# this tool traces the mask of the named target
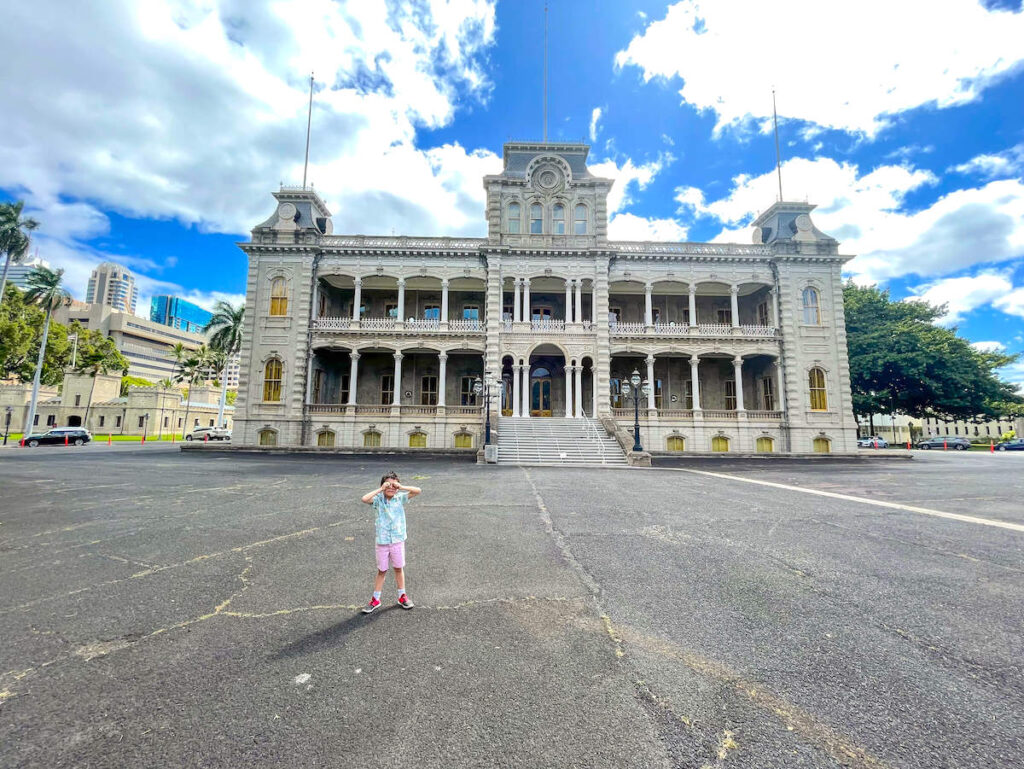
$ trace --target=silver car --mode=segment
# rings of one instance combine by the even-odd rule
[[[185,436],[185,441],[212,441],[216,440],[227,441],[231,440],[231,431],[225,428],[211,427],[197,427]]]

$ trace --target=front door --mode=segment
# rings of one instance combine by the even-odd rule
[[[547,369],[539,368],[534,371],[531,380],[531,398],[530,417],[552,417],[551,404],[551,378]]]

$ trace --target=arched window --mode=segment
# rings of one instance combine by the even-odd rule
[[[288,302],[287,293],[287,283],[284,277],[279,276],[272,279],[271,284],[270,316],[283,316],[287,314],[287,306]]]
[[[280,360],[276,358],[272,358],[266,362],[264,380],[263,400],[270,402],[278,402],[281,398],[282,364]]]
[[[379,447],[382,445],[381,440],[382,436],[380,432],[376,431],[369,431],[364,433],[364,447]]]
[[[729,452],[729,438],[722,436],[716,436],[712,438],[711,447],[712,452]]]
[[[587,207],[582,204],[575,205],[574,222],[574,234],[579,235],[586,235],[587,233],[588,216]]]
[[[667,440],[667,450],[673,452],[682,452],[685,448],[685,439],[681,436],[669,436]]]
[[[770,437],[759,437],[756,441],[756,451],[759,453],[772,453],[774,450],[774,440]]]
[[[269,429],[264,429],[259,431],[258,436],[258,443],[262,446],[277,446],[277,435],[276,431]]]
[[[335,432],[328,430],[324,430],[317,434],[317,445],[320,447],[333,447],[335,444]]]
[[[808,325],[820,325],[820,307],[818,291],[812,287],[808,287],[803,290],[802,296],[803,310],[803,322]]]
[[[468,433],[459,433],[454,436],[454,444],[455,448],[472,448],[472,435]]]
[[[824,437],[818,437],[813,440],[813,449],[814,453],[830,453],[830,440]]]
[[[565,226],[565,206],[559,203],[554,205],[552,211],[552,216],[553,234],[560,235],[564,235],[566,231]]]
[[[521,223],[521,208],[519,203],[515,202],[508,205],[507,220],[507,231],[511,234],[519,234]]]
[[[420,432],[415,432],[410,434],[409,439],[409,447],[417,447],[426,448],[427,444],[427,437],[426,433]]]
[[[815,367],[810,370],[808,376],[810,396],[810,408],[814,411],[827,411],[827,398],[825,373],[821,368]]]
[[[530,234],[542,234],[543,230],[543,209],[540,203],[535,203],[530,206]]]

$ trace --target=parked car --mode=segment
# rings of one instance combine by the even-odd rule
[[[970,440],[957,436],[934,436],[919,441],[916,447],[919,449],[943,449],[945,445],[948,449],[959,450],[969,450],[971,446]]]
[[[231,439],[231,431],[225,428],[209,427],[197,427],[184,437],[186,441],[223,440],[227,441]]]
[[[61,445],[65,444],[79,446],[92,441],[92,436],[85,428],[77,427],[56,427],[44,433],[32,433],[24,437],[24,446],[35,447],[42,445]]]
[[[995,445],[995,449],[999,451],[1024,451],[1024,438],[1017,438],[1006,441],[1003,441]]]
[[[885,439],[880,436],[871,436],[858,439],[858,447],[865,448],[888,448],[889,444]]]

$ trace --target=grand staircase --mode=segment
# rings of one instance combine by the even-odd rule
[[[615,439],[607,434],[599,422],[588,418],[520,418],[502,417],[499,422],[498,463],[518,465],[585,466],[623,466],[627,464],[622,450]]]

